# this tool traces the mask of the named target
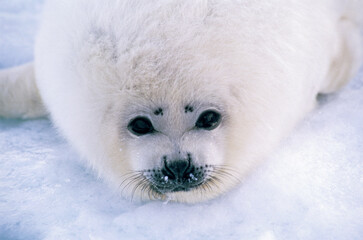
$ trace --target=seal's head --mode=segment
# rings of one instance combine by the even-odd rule
[[[124,190],[138,191],[152,198],[171,199],[189,201],[199,195],[204,196],[218,194],[217,187],[225,181],[237,181],[238,177],[225,164],[225,142],[228,120],[228,115],[222,101],[217,101],[218,97],[211,93],[207,96],[201,89],[193,89],[193,86],[188,87],[189,91],[185,91],[180,88],[166,87],[162,90],[160,85],[158,90],[147,90],[149,96],[145,99],[145,95],[136,97],[124,107],[124,115],[120,130],[120,134],[125,141],[125,147],[133,174],[126,175],[121,187]]]
[[[44,80],[44,90],[42,96],[48,99],[47,103],[55,123],[72,144],[81,152],[102,178],[113,184],[123,195],[143,199],[167,199],[186,202],[196,202],[212,198],[232,188],[237,182],[241,181],[290,129],[313,104],[302,100],[305,93],[301,83],[305,75],[300,73],[299,61],[292,61],[291,54],[282,41],[277,41],[268,28],[258,31],[250,27],[250,22],[240,19],[240,11],[221,11],[216,7],[213,14],[207,9],[191,7],[186,11],[173,5],[166,5],[164,10],[170,14],[159,14],[155,12],[139,15],[138,21],[130,21],[135,15],[124,16],[116,10],[111,22],[89,21],[80,28],[74,28],[73,34],[57,35],[65,41],[53,40],[61,43],[58,55],[65,57],[51,61],[37,57],[40,65],[47,65],[47,79],[57,79],[53,85]],[[39,41],[38,46],[46,45],[49,41]],[[61,92],[61,97],[53,97],[52,93]],[[99,16],[110,16],[108,12]]]
[[[91,97],[96,106],[90,109],[101,109],[103,112],[100,124],[98,147],[103,147],[101,160],[95,161],[96,167],[106,179],[111,180],[124,195],[144,199],[167,199],[186,202],[194,202],[208,199],[217,196],[231,188],[245,176],[263,154],[269,149],[272,129],[266,122],[266,115],[278,108],[267,104],[275,104],[270,101],[264,102],[260,96],[272,96],[268,89],[257,85],[259,74],[249,75],[249,81],[241,81],[253,68],[246,69],[232,65],[234,55],[226,52],[221,56],[214,56],[209,47],[198,46],[199,55],[187,49],[185,43],[182,49],[160,49],[159,44],[154,49],[149,45],[146,50],[141,48],[131,54],[125,59],[119,59],[117,70],[112,70],[111,73],[118,72],[112,81],[96,85]],[[110,66],[109,62],[105,68],[101,66],[91,75],[96,76]],[[96,78],[105,80],[105,74]],[[275,119],[271,118],[268,123],[274,124]]]
[[[225,97],[231,90],[228,85],[216,84],[215,76],[206,76],[202,79],[192,79],[201,74],[193,74],[189,72],[174,74],[171,78],[169,74],[160,73],[155,80],[148,79],[148,74],[138,77],[133,76],[133,84],[124,87],[117,98],[112,101],[103,123],[108,130],[104,131],[106,142],[114,139],[112,143],[106,144],[115,148],[112,152],[116,154],[110,157],[116,170],[110,174],[119,174],[120,179],[117,181],[122,192],[132,197],[137,196],[154,199],[167,199],[179,201],[193,202],[216,196],[237,182],[240,177],[227,161],[228,136],[231,130],[230,107],[231,100],[227,101]],[[139,60],[139,68],[146,66]],[[149,65],[148,73],[155,72]],[[175,67],[168,66],[168,69],[182,67],[173,65]],[[123,168],[119,172],[116,168]],[[134,73],[139,71],[134,68]],[[114,138],[110,138],[113,134]]]

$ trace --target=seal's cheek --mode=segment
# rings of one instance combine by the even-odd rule
[[[120,132],[119,127],[118,119],[111,114],[107,114],[102,120],[99,124],[98,128],[97,135],[91,136],[97,139],[97,145],[89,150],[93,153],[92,157],[87,158],[92,160],[91,165],[97,172],[99,177],[100,176],[108,182],[114,187],[118,188],[122,180],[122,176],[126,174],[132,170],[132,168],[129,160],[130,158],[130,151],[127,146],[127,141],[125,141],[125,136],[124,132]]]

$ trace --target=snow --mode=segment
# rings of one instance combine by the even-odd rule
[[[289,239],[363,239],[363,71],[341,93],[321,98],[319,107],[298,126],[288,139],[241,185],[234,190],[214,200],[194,205],[156,202],[134,203],[122,199],[90,170],[85,165],[72,148],[57,133],[48,119],[40,119],[27,121],[0,119],[0,239],[88,239],[92,240],[133,239],[161,240],[166,239],[249,239],[266,240]],[[42,0],[0,0],[0,68],[14,66],[32,59],[32,48]]]

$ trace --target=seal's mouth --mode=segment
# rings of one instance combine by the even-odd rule
[[[174,182],[172,181],[167,184],[158,185],[152,182],[150,182],[152,188],[156,191],[162,194],[164,194],[172,192],[187,192],[200,186],[204,184],[205,183],[205,179],[204,177],[199,181],[192,181],[189,179],[183,179],[186,181],[178,182]]]
[[[186,188],[182,186],[178,187],[177,187],[173,189],[172,190],[171,192],[185,191],[189,191],[190,189],[191,188]]]
[[[170,171],[165,170],[164,168],[158,169],[154,169],[150,171],[148,170],[144,172],[144,176],[149,182],[152,188],[156,191],[162,194],[173,192],[177,192],[184,191],[186,192],[196,188],[204,184],[214,170],[214,167],[209,165],[205,165],[196,167],[193,166],[188,168],[189,169],[182,174],[174,174]]]
[[[143,199],[145,198],[157,200],[165,200],[166,196],[172,193],[196,191],[202,193],[218,192],[223,189],[222,185],[224,185],[225,181],[233,181],[236,183],[240,181],[234,170],[226,166],[205,165],[193,168],[188,173],[178,177],[176,176],[165,175],[163,169],[149,169],[141,171],[133,172],[126,174],[124,179],[120,186],[123,190],[131,190],[131,199],[133,199],[136,194]]]

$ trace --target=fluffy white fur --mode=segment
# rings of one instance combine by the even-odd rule
[[[361,62],[362,39],[359,31],[362,2],[352,0],[279,0],[263,1],[245,0],[241,1],[175,0],[144,1],[124,0],[101,1],[95,0],[52,0],[47,3],[36,43],[35,58],[36,86],[31,75],[31,65],[27,66],[29,75],[22,77],[24,84],[12,87],[14,73],[10,71],[0,73],[0,84],[10,91],[0,87],[0,115],[29,117],[41,115],[41,104],[31,106],[26,104],[29,98],[39,99],[35,89],[39,87],[41,97],[55,124],[64,135],[98,172],[100,176],[108,181],[127,196],[136,195],[142,198],[169,198],[176,201],[193,202],[204,200],[217,196],[233,187],[238,180],[242,180],[315,105],[317,94],[334,92],[343,86],[355,73]],[[165,195],[149,195],[136,186],[138,182],[127,178],[127,174],[160,166],[162,154],[174,155],[177,149],[193,153],[195,162],[200,165],[224,166],[230,177],[220,176],[220,180],[206,190],[197,189],[186,192],[176,192]],[[141,113],[151,118],[156,127],[166,134],[146,137],[133,137],[127,130],[128,121]],[[212,108],[220,111],[223,117],[221,126],[207,133],[189,130],[200,112]],[[186,116],[182,110],[187,103],[196,107],[195,115]],[[152,111],[161,106],[167,111],[162,119],[152,115]]]
[[[25,118],[23,119],[30,118],[39,117],[45,115],[46,111],[44,107],[36,85],[34,71],[34,67],[32,63],[9,69],[4,70],[0,70],[0,116],[12,117]]]

